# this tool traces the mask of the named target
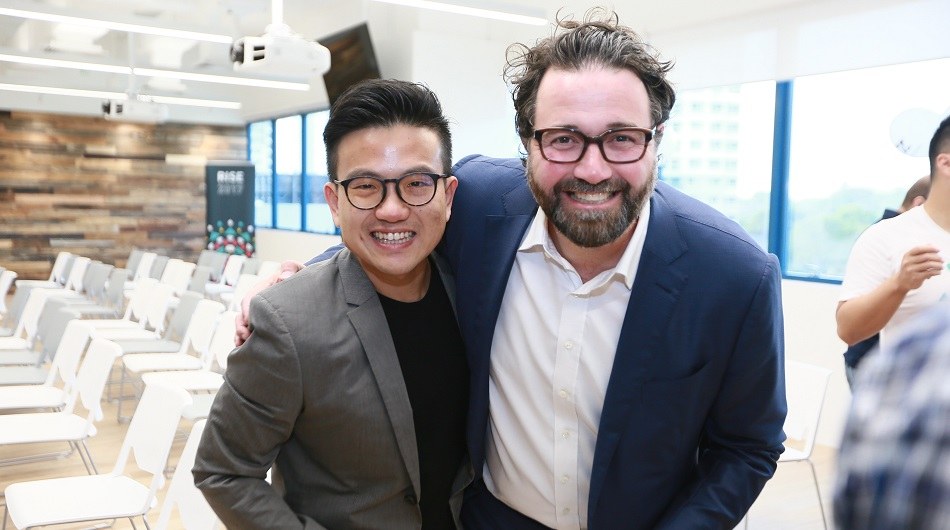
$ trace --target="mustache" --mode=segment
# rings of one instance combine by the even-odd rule
[[[577,178],[572,178],[556,183],[553,190],[557,193],[611,193],[619,191],[625,193],[629,192],[631,187],[630,183],[620,178],[613,178],[593,184]]]

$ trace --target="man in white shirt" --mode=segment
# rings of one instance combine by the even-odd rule
[[[922,310],[950,297],[950,272],[944,267],[950,255],[950,116],[937,127],[929,148],[931,187],[927,202],[895,218],[884,220],[868,228],[856,241],[849,258],[836,315],[839,337],[850,345],[881,332],[881,348],[888,348],[887,337]]]

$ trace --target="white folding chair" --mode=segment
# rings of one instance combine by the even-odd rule
[[[281,262],[270,260],[265,260],[261,262],[261,263],[256,273],[259,278],[267,278],[271,276],[280,271]]]
[[[76,372],[88,339],[88,331],[79,320],[72,320],[67,325],[56,351],[48,372],[38,367],[0,367],[0,388],[0,411],[7,412],[14,410],[37,409],[60,409],[65,406],[70,391],[75,382],[77,376]],[[56,385],[58,381],[62,381],[62,387]]]
[[[119,402],[117,408],[117,419],[122,422],[122,403],[125,398],[125,383],[129,380],[129,376],[139,376],[145,372],[206,370],[210,367],[212,359],[208,352],[210,342],[218,316],[225,310],[221,303],[206,299],[198,302],[179,351],[174,353],[130,353],[122,356],[122,366],[120,379]]]
[[[201,492],[195,486],[191,471],[193,467],[199,443],[206,421],[202,420],[194,424],[185,444],[164,498],[156,525],[154,530],[167,530],[173,513],[177,509],[181,526],[185,530],[215,530],[224,527],[219,520]]]
[[[191,399],[185,391],[154,385],[146,389],[131,421],[114,468],[110,473],[14,483],[5,488],[6,513],[17,529],[57,524],[127,518],[134,524],[135,517],[143,517],[156,503],[156,494],[164,482],[163,474],[180,418],[181,410]],[[148,486],[138,481],[143,473],[129,474],[126,468],[131,460],[148,478]]]
[[[216,393],[224,381],[222,374],[227,368],[227,358],[234,349],[235,319],[239,312],[233,311],[226,311],[220,315],[208,348],[209,355],[213,357],[216,365],[215,370],[204,369],[200,370],[148,372],[141,375],[144,385],[158,384],[181,388],[192,394],[193,401],[190,405],[185,407],[182,413],[183,420],[195,421],[207,417]]]
[[[787,437],[784,451],[778,460],[779,464],[791,462],[804,462],[809,464],[824,529],[828,527],[815,467],[810,457],[813,451],[827,387],[832,371],[825,368],[793,360],[787,360],[785,369],[786,392],[788,411],[783,428]],[[745,528],[748,528],[748,513],[745,519]]]
[[[219,283],[210,283],[206,285],[205,291],[209,296],[219,298],[221,293],[233,291],[233,287],[236,283],[242,271],[243,266],[248,257],[241,255],[230,255],[228,258],[220,277]]]
[[[234,287],[233,291],[220,293],[220,298],[227,306],[228,310],[236,310],[240,309],[240,305],[244,297],[258,281],[259,276],[254,274],[241,274],[238,279]]]
[[[63,411],[0,415],[0,445],[66,442],[70,448],[66,453],[31,455],[4,460],[1,465],[7,465],[63,456],[75,450],[79,453],[88,473],[98,473],[85,441],[96,434],[95,422],[103,417],[100,401],[108,375],[119,352],[117,347],[107,341],[96,340],[92,342],[76,377],[76,381]],[[81,403],[86,412],[85,417],[75,414],[76,406]]]

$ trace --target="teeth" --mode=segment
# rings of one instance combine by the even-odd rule
[[[408,232],[398,232],[394,233],[390,232],[385,233],[381,232],[373,232],[371,236],[380,241],[390,243],[401,243],[407,241],[413,237],[415,233],[406,231]]]
[[[575,199],[581,202],[591,203],[595,203],[602,202],[611,197],[611,193],[580,193],[576,192],[572,195]]]

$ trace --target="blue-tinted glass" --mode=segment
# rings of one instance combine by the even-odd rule
[[[324,196],[324,184],[328,181],[327,170],[327,156],[323,140],[323,132],[329,117],[329,111],[325,110],[308,114],[306,118],[306,131],[307,145],[305,146],[306,158],[305,170],[309,179],[310,192],[306,218],[307,222],[306,230],[314,232],[332,234],[337,232]]]
[[[249,124],[249,141],[250,161],[255,165],[255,224],[259,227],[270,227],[274,226],[272,214],[273,199],[272,194],[273,170],[273,121],[261,121]]]
[[[298,115],[276,119],[276,142],[277,214],[276,227],[286,229],[301,230],[302,176],[302,133],[302,116]]]

